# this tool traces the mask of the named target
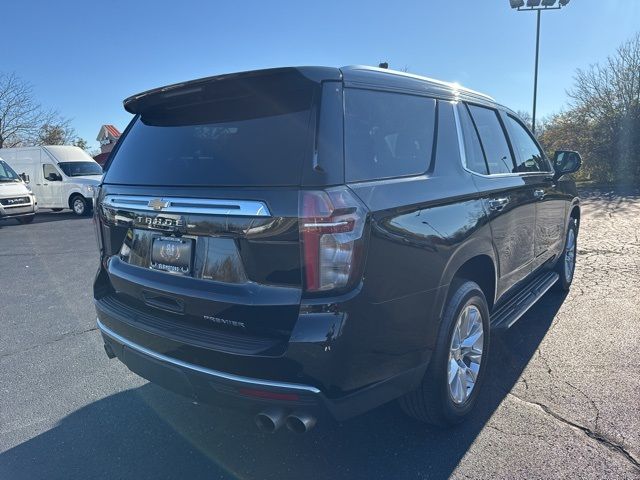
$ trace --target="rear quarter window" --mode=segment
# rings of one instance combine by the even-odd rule
[[[432,156],[434,136],[436,103],[435,99],[405,94],[356,89],[345,89],[345,174],[347,182],[354,182],[423,174],[428,170]]]

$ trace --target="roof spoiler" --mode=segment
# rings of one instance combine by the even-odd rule
[[[313,83],[318,83],[325,80],[341,80],[340,69],[327,67],[285,67],[219,75],[174,84],[149,90],[126,98],[123,103],[126,110],[133,114],[139,114],[151,108],[167,104],[180,103],[214,95],[231,95],[238,89],[245,90],[254,86],[268,87],[273,86],[285,87]]]

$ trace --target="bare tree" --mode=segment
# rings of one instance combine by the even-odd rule
[[[76,137],[75,133],[68,120],[60,116],[57,112],[45,110],[34,98],[32,86],[20,78],[14,73],[0,73],[0,148],[5,148],[28,145],[59,143],[69,143]]]
[[[25,137],[30,137],[36,134],[45,119],[41,106],[34,101],[31,86],[23,81],[13,73],[0,74],[0,148],[16,146],[23,142]]]
[[[542,135],[547,124],[550,120],[549,116],[541,118],[539,116],[536,120],[535,135],[539,140]],[[532,115],[527,111],[519,110],[515,112],[517,115],[524,123],[532,131]]]
[[[553,116],[545,122],[545,128],[539,137],[542,143],[549,152],[555,149],[575,149],[581,152],[584,162],[582,170],[578,174],[580,178],[608,182],[640,182],[640,33],[638,33],[624,43],[604,62],[576,71],[575,84],[568,94],[572,101],[568,110]]]
[[[619,47],[613,55],[608,57],[604,63],[592,65],[586,70],[579,69],[576,74],[574,88],[568,93],[575,107],[582,108],[587,116],[595,120],[606,118],[611,118],[634,111],[640,104],[640,31]]]
[[[575,85],[569,94],[573,101],[573,111],[583,124],[591,130],[589,137],[597,139],[596,149],[586,153],[590,161],[605,163],[608,181],[627,181],[640,178],[640,32],[619,47],[613,55],[609,56],[605,62],[591,66],[585,70],[578,70],[575,79]]]

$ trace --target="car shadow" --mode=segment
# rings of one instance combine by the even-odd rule
[[[449,477],[509,391],[514,387],[551,325],[566,295],[550,292],[509,331],[493,336],[488,368],[489,378],[480,395],[477,410],[471,420],[451,430],[431,429],[404,416],[395,402],[348,421],[340,423],[322,422],[309,434],[300,436],[281,430],[272,435],[259,433],[247,414],[198,405],[151,384],[112,395],[90,404],[70,414],[49,430],[11,449],[0,455],[0,478],[248,478],[445,478]]]

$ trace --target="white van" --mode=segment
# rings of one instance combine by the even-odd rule
[[[81,148],[73,146],[43,146],[39,147],[8,148],[0,150],[0,156],[18,172],[28,174],[31,180],[30,186],[38,200],[39,208],[50,208],[57,211],[67,208],[71,209],[78,215],[85,215],[90,213],[93,207],[93,201],[94,193],[102,178],[102,168]]]
[[[19,175],[0,157],[0,219],[7,218],[14,218],[23,224],[32,222],[38,206],[34,195],[24,181],[28,181],[27,177]]]

